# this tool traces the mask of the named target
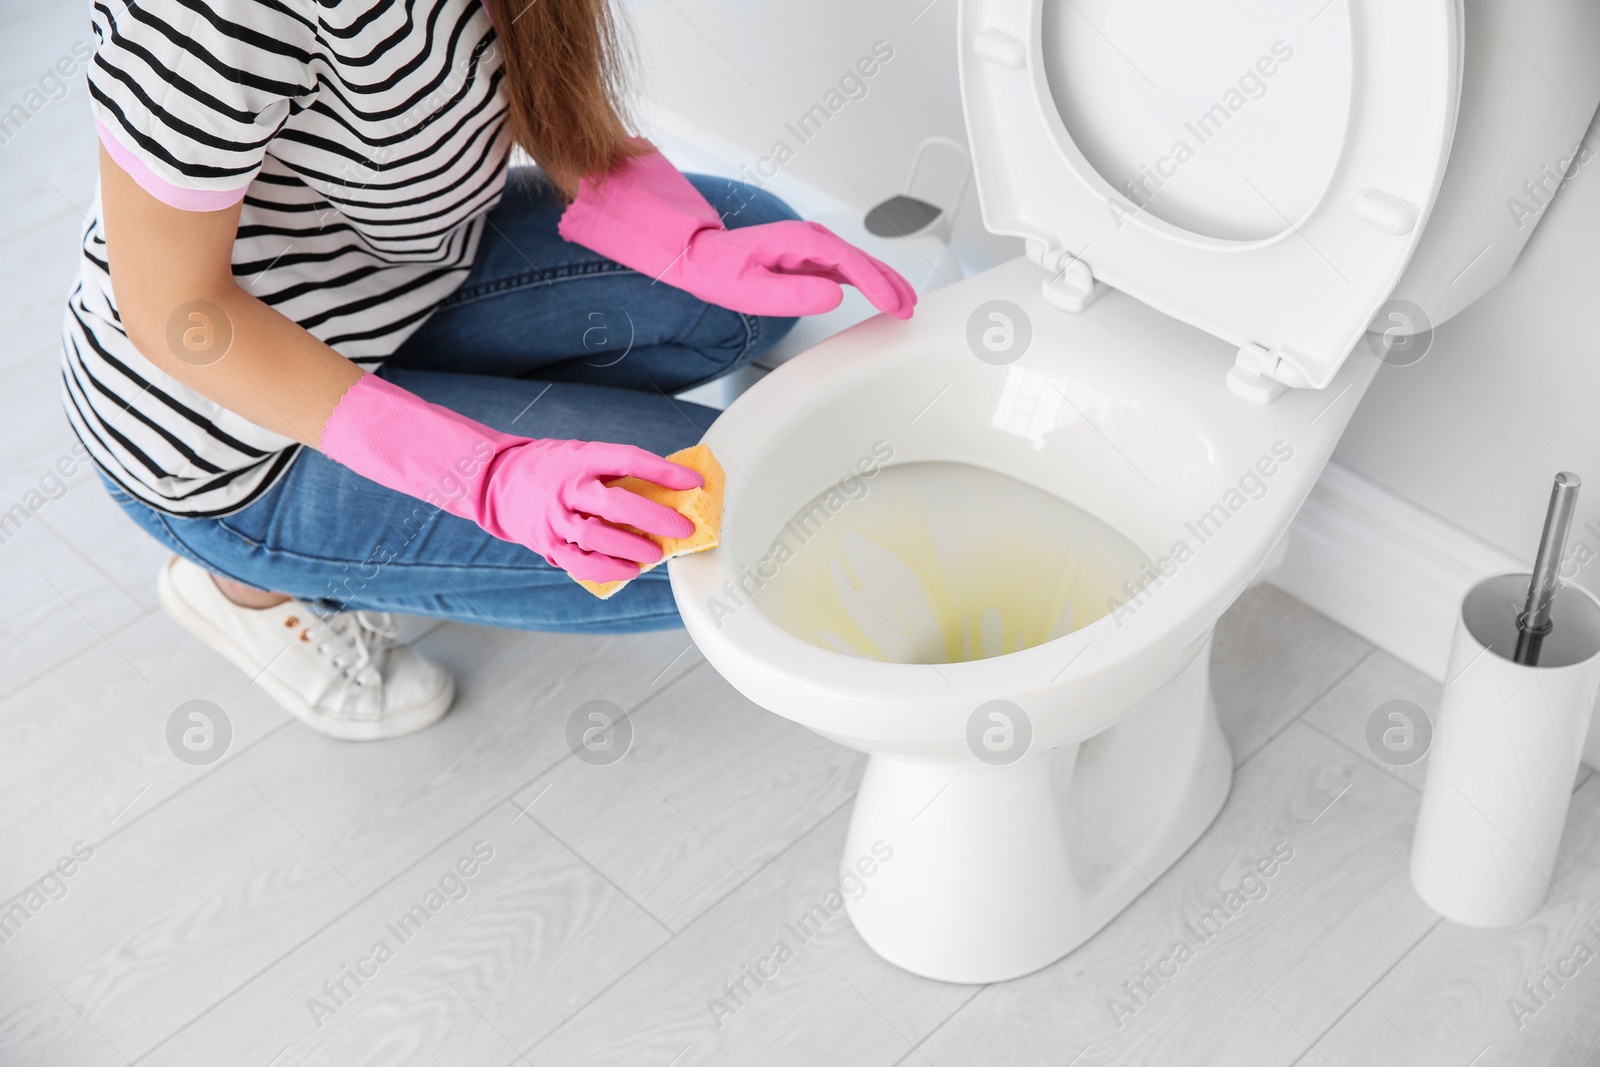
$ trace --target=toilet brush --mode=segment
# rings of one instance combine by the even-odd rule
[[[1532,574],[1504,574],[1481,581],[1468,592],[1458,616],[1413,845],[1410,874],[1422,900],[1447,917],[1471,926],[1498,927],[1521,923],[1536,914],[1548,895],[1572,789],[1600,685],[1600,601],[1579,586],[1560,584],[1559,571],[1581,481],[1575,473],[1563,472],[1556,477]]]
[[[1516,663],[1537,667],[1543,640],[1551,628],[1551,608],[1559,580],[1559,570],[1574,515],[1581,479],[1573,472],[1559,472],[1555,478],[1524,609],[1518,620],[1518,636],[1513,658]]]

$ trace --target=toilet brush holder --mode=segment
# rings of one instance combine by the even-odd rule
[[[1504,927],[1527,920],[1540,909],[1548,893],[1574,783],[1600,684],[1600,601],[1580,587],[1564,586],[1553,600],[1550,624],[1534,666],[1518,662],[1519,614],[1529,590],[1530,574],[1504,574],[1481,582],[1467,594],[1457,621],[1412,851],[1411,877],[1423,901],[1448,918],[1475,927]]]

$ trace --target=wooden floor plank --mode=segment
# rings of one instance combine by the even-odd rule
[[[1591,1067],[1600,1062],[1600,781],[1589,781],[1575,793],[1548,902],[1531,921],[1503,930],[1477,930],[1443,920],[1306,1055],[1299,1067],[1330,1064],[1334,1067],[1537,1067]]]
[[[375,744],[354,744],[330,740],[297,724],[265,740],[251,775],[317,847],[361,887],[381,882],[463,825],[570,756],[565,730],[570,711],[597,692],[630,709],[696,661],[685,655],[658,683],[651,683],[687,642],[680,632],[604,638],[528,633],[451,624],[433,632],[417,646],[452,670],[458,682],[456,705],[441,723],[419,734]]]
[[[812,925],[796,925],[815,907],[829,908],[848,819],[842,809],[761,870],[539,1045],[525,1051],[527,1063],[565,1067],[648,1064],[807,1067],[819,1064],[892,1065],[972,994],[972,989],[919,978],[885,964],[864,945],[842,910],[818,913]]]
[[[1428,764],[1427,747],[1431,747],[1431,730],[1438,724],[1442,685],[1380,650],[1375,650],[1318,700],[1304,715],[1303,720],[1419,792],[1425,783]],[[1415,755],[1416,750],[1393,752],[1379,736],[1377,749],[1368,736],[1369,721],[1384,705],[1401,700],[1414,706],[1398,712],[1414,718],[1418,709],[1428,718],[1428,738],[1415,730],[1397,737],[1395,745],[1425,746],[1420,757],[1411,763],[1390,762]],[[1392,709],[1377,717],[1387,728],[1406,729],[1400,722],[1390,717],[1397,712]],[[1593,772],[1587,764],[1579,764],[1573,787],[1582,785]]]
[[[5,949],[9,971],[31,985],[48,981],[124,1058],[137,1058],[359,900],[362,894],[284,815],[270,792],[264,792],[242,771],[253,770],[248,752],[99,846],[76,873],[65,896],[44,906]],[[0,1034],[0,1050],[11,1038]]]
[[[633,747],[620,762],[598,766],[573,759],[518,794],[517,803],[674,930],[679,929],[788,846],[853,795],[864,758],[749,703],[702,662],[683,681],[648,701],[634,717]]]
[[[1248,588],[1218,622],[1213,645],[1212,681],[1220,717],[1238,763],[1245,761],[1354,667],[1371,648],[1366,642],[1309,609],[1287,593],[1264,583]]]
[[[56,665],[67,663],[82,652],[105,643],[108,636],[149,611],[95,570],[85,565],[72,549],[39,523],[29,522],[0,546],[0,564],[6,579],[6,610],[0,614],[0,698],[6,697]]]
[[[533,1044],[613,980],[668,939],[668,933],[529,819],[517,819],[514,807],[505,803],[421,858],[416,864],[165,1043],[143,1062],[149,1065],[264,1064],[288,1045],[274,1066],[369,1064],[491,1064]],[[403,921],[416,905],[424,907],[425,923]],[[344,975],[346,967],[370,975],[359,984]]]
[[[1368,761],[1376,768],[1421,791],[1428,764],[1425,748],[1415,763],[1398,764],[1386,761],[1411,757],[1416,750],[1391,753],[1387,747],[1376,753],[1367,737],[1368,722],[1379,708],[1392,701],[1406,701],[1427,716],[1429,735],[1438,718],[1440,684],[1378,649],[1348,672],[1346,679],[1330,689],[1305,713],[1304,720]],[[1409,743],[1421,747],[1423,735],[1413,732]],[[1386,715],[1381,717],[1387,728],[1400,726]],[[1394,743],[1405,744],[1404,737]]]
[[[93,847],[131,826],[160,803],[219,769],[272,731],[286,725],[286,716],[241,672],[198,646],[159,612],[115,634],[108,642],[95,641],[78,658],[0,702],[0,857],[0,901],[5,901],[81,840]],[[195,700],[208,701],[227,721],[231,739],[216,762],[201,766],[180,761],[167,742],[168,721],[180,706]]]

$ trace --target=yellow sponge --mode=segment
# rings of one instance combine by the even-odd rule
[[[691,520],[695,528],[691,535],[682,539],[664,537],[644,532],[623,524],[618,524],[621,528],[638,533],[661,546],[664,555],[658,564],[641,564],[641,574],[675,556],[702,551],[718,546],[725,481],[724,472],[708,446],[700,444],[665,457],[671,461],[695,470],[704,476],[703,488],[684,490],[672,490],[631,476],[605,482],[607,486],[623,488],[658,503],[665,504]],[[601,599],[608,599],[629,581],[600,582],[577,580],[579,585]]]

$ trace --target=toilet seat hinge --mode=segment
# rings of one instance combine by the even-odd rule
[[[1105,292],[1107,285],[1096,280],[1088,263],[1067,250],[1053,247],[1043,250],[1035,259],[1054,276],[1042,282],[1041,291],[1046,302],[1057,309],[1076,314],[1082,312]]]
[[[1227,371],[1226,380],[1229,391],[1251,403],[1265,405],[1275,400],[1287,390],[1288,386],[1275,378],[1283,361],[1281,354],[1254,343],[1247,343],[1238,349],[1235,364]]]

